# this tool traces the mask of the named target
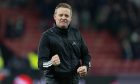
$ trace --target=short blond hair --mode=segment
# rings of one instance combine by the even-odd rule
[[[71,5],[70,5],[66,3],[60,3],[56,6],[55,10],[54,14],[55,14],[57,9],[60,8],[66,8],[70,9],[72,15],[72,9]]]

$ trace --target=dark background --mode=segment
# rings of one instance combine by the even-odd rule
[[[42,73],[38,72],[37,61],[37,49],[40,37],[42,32],[46,30],[54,24],[53,15],[54,10],[57,4],[61,2],[66,2],[73,6],[73,18],[71,24],[80,30],[84,38],[89,50],[90,54],[92,58],[91,63],[92,66],[89,72],[87,77],[81,79],[80,84],[140,84],[140,41],[140,1],[138,0],[79,0],[0,0],[0,84],[44,84],[44,79]]]

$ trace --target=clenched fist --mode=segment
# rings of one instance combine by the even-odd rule
[[[77,69],[77,73],[79,73],[80,77],[86,76],[87,74],[87,67],[86,66],[82,66]]]
[[[58,54],[57,54],[53,56],[52,57],[51,59],[52,65],[56,66],[60,64],[60,60]]]

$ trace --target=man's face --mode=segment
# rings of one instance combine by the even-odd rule
[[[67,8],[63,8],[61,7],[57,9],[56,10],[54,15],[54,19],[55,21],[57,26],[64,29],[68,28],[69,23],[70,24],[72,16],[71,10]]]

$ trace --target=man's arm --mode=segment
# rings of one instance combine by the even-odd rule
[[[50,44],[48,36],[44,33],[43,33],[40,40],[38,48],[38,65],[39,69],[43,70],[47,68],[43,67],[43,63],[48,62],[49,62],[50,58],[49,60],[50,52]]]
[[[79,33],[81,40],[80,39],[81,43],[81,49],[80,47],[81,51],[81,60],[82,64],[77,70],[77,74],[78,72],[81,77],[88,75],[87,74],[87,70],[88,72],[89,67],[91,67],[90,62],[91,58],[89,54],[88,49],[80,33]]]
[[[40,40],[38,52],[38,65],[39,69],[43,70],[46,69],[50,69],[48,68],[52,66],[52,65],[56,66],[60,64],[60,60],[58,54],[53,55],[50,59],[50,40],[47,35],[46,36],[44,32]]]
[[[90,63],[91,57],[89,54],[88,48],[87,47],[81,35],[81,55],[82,65],[87,67],[87,68],[91,67]]]

